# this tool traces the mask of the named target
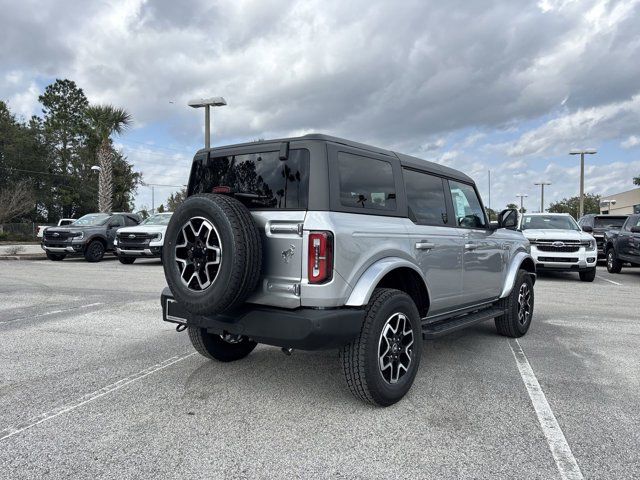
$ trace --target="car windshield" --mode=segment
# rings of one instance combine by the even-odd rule
[[[141,225],[168,225],[169,222],[172,214],[168,213],[170,214],[160,214],[154,215],[148,218],[141,223]]]
[[[110,215],[106,214],[87,214],[72,223],[71,225],[76,226],[97,226],[105,224],[110,217]]]
[[[603,216],[594,218],[594,228],[613,228],[617,229],[621,228],[625,221],[627,217],[610,217]]]
[[[579,227],[573,218],[569,216],[543,215],[524,215],[522,221],[521,230],[532,229],[550,229],[573,230],[580,231]]]

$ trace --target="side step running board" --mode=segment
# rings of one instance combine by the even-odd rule
[[[432,323],[422,325],[422,333],[424,339],[433,339],[467,327],[471,325],[495,318],[504,315],[505,311],[499,308],[490,308],[460,316],[442,320]]]

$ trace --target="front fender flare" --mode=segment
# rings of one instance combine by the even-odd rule
[[[529,259],[535,268],[535,262],[530,254],[521,250],[520,252],[516,253],[510,262],[500,298],[505,298],[510,294],[516,279],[517,274],[523,263]],[[535,270],[531,273],[535,282],[536,275]]]
[[[362,306],[367,304],[375,288],[383,277],[388,273],[395,269],[405,267],[414,270],[420,277],[424,283],[430,298],[430,290],[420,269],[413,263],[407,260],[397,257],[386,257],[377,261],[367,268],[358,280],[345,304],[347,306]]]

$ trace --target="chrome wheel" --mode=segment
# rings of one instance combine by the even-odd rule
[[[607,266],[609,270],[613,269],[613,252],[610,251],[607,256]]]
[[[183,225],[177,237],[175,249],[175,257],[182,283],[191,291],[203,291],[210,287],[216,280],[221,263],[222,247],[219,234],[211,222],[201,217],[194,217]]]
[[[523,326],[527,324],[530,318],[531,314],[531,289],[527,283],[522,283],[519,290],[518,301],[518,319],[519,323]]]
[[[414,336],[410,321],[406,315],[398,312],[390,316],[383,327],[380,335],[378,352],[380,372],[385,381],[391,384],[397,383],[408,371],[412,360]]]

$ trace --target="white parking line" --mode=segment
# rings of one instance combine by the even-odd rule
[[[620,286],[622,286],[622,284],[605,278],[598,275],[597,274],[597,278],[598,278],[607,282]]]
[[[7,324],[22,320],[29,319],[38,318],[55,314],[62,313],[95,306],[103,305],[105,303],[99,302],[93,303],[70,308],[66,309],[55,310],[39,314],[23,317],[17,318],[10,320],[4,321],[0,321],[0,325],[3,324]]]
[[[532,369],[517,339],[510,339],[509,343],[520,373],[534,408],[538,419],[562,479],[575,480],[582,480],[583,476],[560,427]]]
[[[81,406],[143,378],[153,373],[166,368],[195,354],[195,352],[180,356],[175,356],[143,370],[81,397],[73,402],[48,411],[37,416],[25,422],[12,427],[8,427],[0,431],[0,441],[6,439],[32,427],[63,414],[71,411]]]

